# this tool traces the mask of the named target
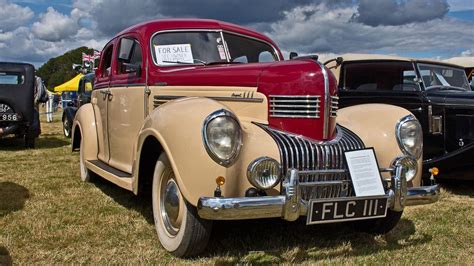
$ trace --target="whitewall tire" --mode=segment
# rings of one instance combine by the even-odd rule
[[[202,252],[205,248],[209,239],[212,227],[212,221],[202,219],[197,215],[196,208],[187,202],[180,191],[167,156],[164,152],[159,158],[155,167],[152,186],[152,203],[155,226],[161,245],[169,252],[178,257],[187,257],[194,256]]]

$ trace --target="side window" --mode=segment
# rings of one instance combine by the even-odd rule
[[[265,43],[265,42],[254,39],[236,35],[229,33],[224,33],[224,38],[226,42],[232,62],[250,63],[265,62],[270,62],[277,61],[278,57],[273,48],[273,47]]]
[[[113,47],[111,44],[109,47],[108,46],[104,52],[104,54],[102,59],[101,70],[101,76],[103,77],[107,77],[111,75],[111,67],[112,55]]]
[[[142,63],[142,54],[141,47],[138,41],[134,39],[126,38],[121,38],[120,45],[118,53],[117,71],[119,74],[132,73],[137,71],[140,67]]]

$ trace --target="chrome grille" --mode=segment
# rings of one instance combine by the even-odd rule
[[[361,139],[351,131],[339,125],[337,127],[337,136],[334,140],[325,142],[317,142],[304,137],[273,129],[265,125],[261,125],[275,140],[279,146],[282,165],[282,174],[285,175],[290,168],[299,169],[302,199],[307,201],[311,199],[344,197],[353,196],[354,193],[350,177],[343,157],[345,151],[360,149],[365,147]],[[316,174],[313,170],[318,170]]]
[[[330,99],[330,117],[336,117],[337,115],[339,101],[339,97],[337,96],[331,96]]]
[[[269,109],[270,117],[295,118],[320,118],[320,108],[321,96],[311,95],[269,95]]]

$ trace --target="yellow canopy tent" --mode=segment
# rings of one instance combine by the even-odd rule
[[[54,92],[73,91],[77,91],[80,79],[85,75],[81,74],[78,74],[77,76],[66,82],[54,88]]]

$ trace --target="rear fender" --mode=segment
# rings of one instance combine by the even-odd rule
[[[92,104],[89,103],[82,106],[77,111],[73,122],[72,129],[72,147],[73,151],[79,149],[81,140],[84,142],[84,149],[83,153],[86,160],[97,160],[98,148],[96,123]]]

